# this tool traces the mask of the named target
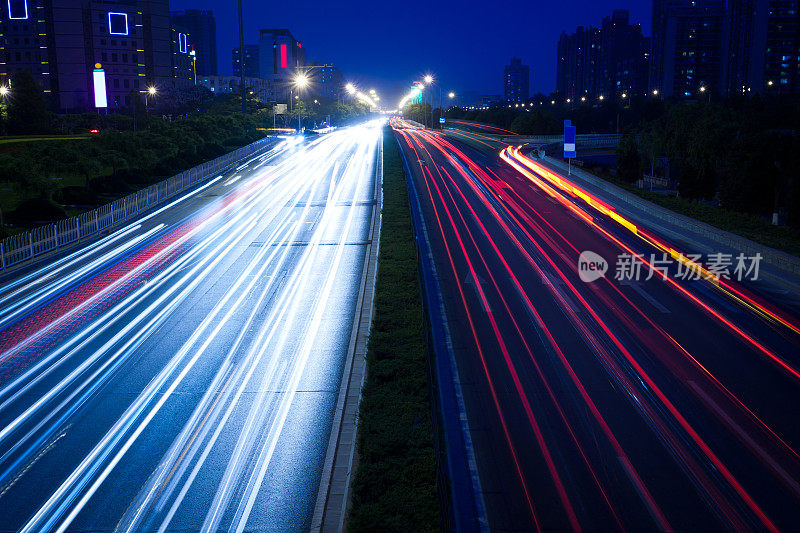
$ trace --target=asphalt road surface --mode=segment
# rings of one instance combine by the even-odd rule
[[[413,174],[412,180],[421,205],[448,323],[478,471],[474,491],[483,504],[490,529],[498,531],[545,530],[794,530],[800,517],[800,432],[800,329],[794,315],[735,280],[710,281],[700,262],[659,261],[672,248],[654,227],[634,227],[609,205],[575,188],[567,177],[545,169],[519,151],[505,150],[485,136],[424,131],[395,119],[395,133]],[[585,282],[579,273],[578,258],[588,250],[607,260],[605,276]],[[616,275],[620,255],[639,256],[640,278]],[[692,268],[699,280],[680,277]]]
[[[205,531],[296,530],[309,527],[352,326],[369,226],[375,204],[375,158],[382,128],[376,124],[336,131],[317,138],[288,140],[110,234],[3,278],[0,284],[0,528],[15,531]]]

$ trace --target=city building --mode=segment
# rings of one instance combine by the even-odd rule
[[[650,51],[650,39],[642,35],[640,24],[629,24],[629,15],[627,10],[614,10],[612,16],[603,18],[601,28],[589,27],[578,27],[573,35],[562,32],[558,45],[557,68],[557,93],[571,100],[582,98],[593,99],[600,96],[629,95],[638,95],[646,93],[648,89],[648,70]]]
[[[558,45],[557,78],[557,94],[573,100],[583,97],[594,97],[598,92],[598,80],[600,60],[600,30],[592,27],[586,28],[579,26],[574,34],[561,33]]]
[[[800,6],[797,1],[777,0],[730,0],[728,8],[729,33],[730,37],[727,53],[727,84],[729,93],[800,93],[800,81],[798,77],[798,68],[800,48]]]
[[[29,70],[45,94],[52,110],[62,112],[82,112],[98,109],[112,110],[130,106],[132,95],[143,93],[151,86],[159,90],[183,86],[188,80],[186,56],[190,53],[190,38],[183,31],[173,32],[170,23],[168,0],[16,0],[6,3],[0,15],[0,82],[5,85],[16,72]]]
[[[614,10],[611,17],[604,17],[600,32],[600,40],[598,84],[598,92],[606,96],[626,94],[631,95],[646,94],[648,87],[648,66],[650,41],[642,36],[640,24],[629,24],[629,12],[625,10]]]
[[[306,51],[301,42],[295,39],[288,29],[260,29],[259,48],[260,73],[263,78],[270,80],[274,90],[272,97],[275,101],[287,101],[291,93],[293,81],[300,69],[306,66]]]
[[[759,8],[757,12],[758,16],[754,22],[756,37],[765,34],[766,40],[766,53],[764,57],[763,78],[753,80],[754,90],[760,90],[769,93],[800,93],[800,6],[797,1],[783,0],[761,0],[757,2]],[[767,17],[763,16],[764,11],[768,12]]]
[[[310,90],[315,96],[335,99],[339,98],[341,89],[343,85],[343,75],[335,66],[327,64],[319,64],[315,63],[308,67],[308,72],[310,80]]]
[[[240,76],[226,76],[217,75],[198,77],[198,84],[207,88],[212,92],[216,94],[221,94],[232,93],[239,94]],[[245,87],[249,94],[256,96],[261,99],[267,101],[272,90],[269,80],[261,78],[253,78],[245,77]]]
[[[653,15],[652,56],[650,68],[650,88],[665,97],[697,99],[702,95],[723,94],[727,93],[727,61],[725,57],[728,47],[727,42],[729,34],[725,0],[653,0]]]
[[[490,94],[491,95],[480,95],[476,101],[476,105],[482,107],[492,107],[501,105],[503,101],[503,96]]]
[[[245,77],[261,78],[259,52],[260,47],[257,45],[245,45],[244,48],[245,52],[244,57],[245,71],[244,73]],[[240,50],[238,47],[232,50],[232,67],[234,76],[241,76],[241,63]]]
[[[170,29],[171,35],[171,63],[173,83],[173,87],[184,89],[192,86],[196,84],[196,55],[187,29],[178,26],[172,25]]]
[[[527,101],[529,96],[530,72],[528,65],[523,65],[520,58],[512,57],[509,65],[505,66],[503,78],[504,92],[505,101],[512,103],[519,103]]]
[[[171,12],[170,17],[173,25],[185,28],[192,41],[196,57],[196,67],[198,75],[203,76],[218,74],[216,36],[216,22],[211,10],[191,10]]]

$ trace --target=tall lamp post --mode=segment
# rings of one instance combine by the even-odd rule
[[[429,74],[424,77],[425,84],[430,86],[434,85],[438,85],[439,89],[439,102],[440,114],[442,113],[442,109],[443,105],[442,100],[442,85],[431,75]],[[435,129],[435,125],[433,123],[433,108],[434,100],[432,95],[431,98],[431,106],[432,104],[431,113],[431,127]]]
[[[301,89],[305,88],[309,82],[308,77],[304,74],[298,74],[294,79],[294,85],[298,92],[298,96]],[[298,133],[300,133],[302,129],[301,124],[301,107],[299,97],[298,100]]]
[[[242,113],[246,115],[246,97],[244,80],[245,76],[245,56],[243,35],[242,6],[242,0],[238,0],[238,12],[239,34],[239,45],[240,67],[240,81],[239,85],[242,105]]]

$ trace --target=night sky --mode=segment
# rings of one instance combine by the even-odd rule
[[[271,2],[260,0],[243,0],[246,44],[256,44],[259,28],[288,28],[309,50],[308,60],[334,63],[344,74],[346,79],[366,88],[375,88],[385,97],[398,98],[410,82],[430,71],[441,80],[445,91],[502,94],[502,71],[512,55],[518,56],[531,67],[531,94],[538,92],[548,93],[555,90],[556,55],[557,40],[562,30],[573,32],[576,26],[599,26],[604,16],[610,16],[613,9],[629,9],[631,23],[641,23],[645,35],[650,35],[651,0],[559,0],[544,2],[486,2],[439,0],[406,3],[394,2],[328,2],[318,0]],[[221,74],[231,74],[231,50],[238,45],[236,0],[171,0],[171,9],[212,9],[217,23],[218,65]]]

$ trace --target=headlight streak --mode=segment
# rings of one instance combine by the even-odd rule
[[[25,285],[11,294],[3,296],[0,300],[0,305],[8,301],[13,298],[18,294],[36,285],[41,284],[60,272],[65,270],[72,266],[75,259],[84,259],[99,251],[141,228],[141,224],[136,224],[131,226],[124,228],[58,260],[48,264],[37,270],[29,274],[11,282],[3,285],[0,289],[1,294],[21,285]]]
[[[216,440],[244,391],[244,387],[249,381],[265,353],[267,344],[263,339],[263,334],[275,332],[275,312],[285,307],[279,306],[274,308],[269,318],[265,321],[258,338],[251,345],[263,347],[254,358],[252,348],[237,366],[236,374],[227,382],[240,384],[221,419],[204,417],[214,401],[219,405],[216,415],[224,406],[229,396],[234,393],[232,386],[222,388],[225,396],[221,400],[216,396],[217,386],[226,377],[231,359],[237,352],[249,327],[244,327],[228,352],[222,367],[215,377],[205,397],[199,403],[192,416],[146,485],[132,508],[134,515],[121,520],[118,529],[130,531],[139,528],[138,522],[145,516],[144,512],[154,504],[150,501],[155,490],[166,482],[165,476],[169,474],[174,476],[159,501],[159,510],[167,503],[166,499],[171,493],[211,427],[217,427],[211,439],[172,506],[162,525],[162,529],[166,527],[174,515]],[[271,246],[275,249],[254,278],[249,287],[242,292],[242,297],[249,294],[257,280],[265,273],[268,267],[274,272],[280,272],[290,252],[289,246],[274,246],[293,242],[301,230],[302,224],[311,207],[307,204],[298,220],[292,224],[291,232],[279,241],[271,237],[277,237],[278,229],[266,241],[259,254],[263,255]],[[274,287],[277,278],[273,275],[261,293],[246,323],[251,324],[263,301]],[[201,439],[195,439],[191,454],[180,453],[186,447],[189,436],[196,436],[200,431]],[[273,358],[266,374],[272,376],[277,358]],[[174,462],[180,455],[183,460],[176,476]],[[284,249],[276,266],[272,262],[280,249]],[[287,288],[284,292],[284,299],[293,293]],[[295,206],[302,195],[296,195],[294,202]],[[200,427],[196,427],[199,422],[205,423]],[[216,421],[215,425],[210,424],[210,420]],[[239,378],[246,372],[244,379]],[[306,182],[307,188],[312,182]],[[259,262],[254,260],[251,264]]]
[[[0,305],[10,300],[18,294],[46,281],[55,275],[74,266],[80,261],[88,259],[92,254],[105,248],[142,227],[142,223],[158,215],[192,197],[202,192],[222,179],[223,174],[172,201],[168,204],[107,236],[80,249],[58,260],[51,262],[35,271],[12,282],[0,287],[1,294],[21,285],[25,285],[11,294],[0,297]],[[258,159],[263,161],[270,160],[278,156],[285,148],[276,145],[265,153],[252,157],[246,164]],[[129,247],[129,243],[125,242],[113,252],[120,253]]]
[[[77,495],[77,491],[89,482],[89,478],[100,466],[95,460],[93,467],[89,457],[102,459],[108,456],[113,448],[112,444],[119,442],[124,435],[123,427],[130,427],[142,413],[147,403],[177,367],[183,356],[200,337],[203,329],[211,324],[211,315],[205,318],[203,323],[191,338],[191,343],[175,356],[168,365],[148,386],[126,413],[117,423],[79,468],[85,470],[91,468],[81,479],[77,481],[77,471],[73,473],[57,492],[49,500],[55,503],[56,497],[65,492],[71,480],[79,486],[72,489],[70,497],[56,509],[47,509],[51,505],[45,504],[26,526],[32,531],[38,530],[37,520],[47,519],[47,528],[51,528],[65,509]],[[105,478],[131,444],[170,395],[165,393],[134,434],[128,441],[122,451],[118,453],[113,462],[104,470],[101,481]],[[214,258],[205,269],[206,273],[211,272],[214,266],[220,262],[224,256],[221,251],[226,248],[230,248],[226,239],[205,258]],[[252,215],[247,223],[243,224],[236,218],[226,225],[233,228],[238,224],[242,225],[236,240],[243,240],[247,235],[249,230],[255,225],[256,215]],[[193,288],[199,285],[203,276],[196,276],[196,271],[204,264],[200,263],[191,271],[184,276],[183,280],[192,280],[183,293],[183,297],[188,296]],[[168,390],[173,390],[200,356],[203,350],[199,350],[187,364]],[[92,487],[91,493],[79,502],[79,507],[83,506],[100,483],[96,482]],[[166,301],[179,285],[175,284],[159,301]],[[64,528],[78,512],[74,511],[60,527]],[[234,292],[230,291],[223,302],[216,307],[217,311],[221,308]],[[245,277],[240,277],[236,287],[245,281]],[[206,340],[205,347],[212,341],[212,337]],[[162,312],[157,318],[161,318],[167,314]],[[227,239],[232,240],[235,235],[231,235]],[[214,332],[221,330],[221,324]],[[280,205],[276,200],[272,205]],[[282,196],[278,200],[285,201]],[[101,349],[98,354],[104,353]]]
[[[134,302],[145,297],[167,280],[169,275],[179,270],[182,264],[186,264],[194,257],[200,254],[205,246],[224,233],[226,228],[233,227],[239,218],[235,218],[208,237],[197,247],[179,259],[172,270],[168,269],[152,279],[147,288],[153,289],[148,292],[140,290],[129,297],[107,313],[112,318],[108,320],[92,322],[77,335],[71,338],[55,352],[39,362],[34,367],[0,389],[0,398],[7,395],[19,385],[25,383],[24,388],[17,392],[16,397],[26,390],[40,379],[60,365],[65,359],[55,360],[55,358],[83,339],[83,346],[91,341],[101,333],[107,330],[123,317]],[[11,400],[7,400],[0,405],[0,412],[15,398],[12,396]],[[32,379],[36,372],[42,368],[46,369],[42,374]]]
[[[66,530],[207,350],[233,316],[248,306],[246,324],[259,323],[262,344],[251,342],[244,361],[240,363],[245,327],[229,350],[211,384],[154,474],[118,527],[135,530],[152,505],[168,511],[161,524],[167,528],[245,389],[256,375],[267,389],[283,384],[287,393],[278,402],[263,396],[264,408],[249,411],[249,432],[244,432],[238,446],[242,453],[256,451],[245,495],[237,507],[226,512],[233,494],[230,483],[244,474],[245,461],[233,462],[219,491],[219,503],[206,519],[217,523],[229,511],[239,530],[245,529],[310,355],[342,267],[342,260],[356,215],[358,195],[371,172],[379,130],[353,128],[307,143],[286,161],[267,169],[269,184],[259,184],[257,178],[239,179],[236,186],[246,194],[223,208],[233,216],[212,233],[177,256],[174,262],[105,310],[54,349],[39,356],[32,365],[0,388],[0,412],[7,410],[71,359],[78,364],[0,430],[0,444],[5,444],[0,461],[0,483],[19,470],[37,454],[40,444],[56,431],[156,332],[160,330],[196,287],[212,273],[229,253],[260,227],[270,226],[269,234],[244,265],[244,272],[200,323],[189,338],[65,480],[29,520],[22,531]],[[319,180],[352,146],[354,151],[340,177],[332,177],[324,210],[288,279],[278,273],[299,248],[287,245],[297,239],[311,213],[313,192],[323,181]],[[312,276],[319,267],[323,242],[338,223],[343,227],[333,250],[320,286]],[[18,309],[55,296],[68,282],[62,278],[25,296],[25,303],[15,303]],[[83,266],[86,272],[134,246],[130,241]],[[288,351],[289,327],[275,325],[289,321],[302,331],[298,351]],[[305,315],[297,299],[298,295],[314,296],[312,311]],[[271,294],[278,295],[265,320],[257,311]],[[272,272],[254,299],[249,297],[257,281]],[[220,216],[213,213],[192,234],[198,234]],[[160,226],[136,237],[138,243],[163,230]],[[305,196],[309,198],[298,220],[295,207]],[[348,209],[343,223],[335,210],[343,202]],[[246,171],[252,173],[269,160],[263,157]],[[264,440],[254,438],[265,423],[269,429]],[[86,348],[102,339],[106,341],[87,355]],[[254,372],[267,361],[268,371],[264,374]],[[216,386],[222,386],[224,395],[213,395]],[[79,281],[83,276],[72,273],[70,280]],[[167,482],[167,491],[154,490]],[[177,453],[189,446],[190,454]],[[175,500],[167,499],[179,488]],[[102,336],[111,331],[116,333],[110,338]],[[76,253],[75,261],[87,259]],[[189,479],[181,480],[190,469]],[[24,428],[25,434],[14,436]]]
[[[139,244],[164,228],[164,224],[159,224],[149,230],[128,240],[123,244],[93,260],[88,264],[45,286],[3,308],[0,312],[0,330],[24,314],[28,313],[57,293],[62,289],[79,280],[114,258]]]
[[[294,355],[287,386],[288,394],[281,395],[277,416],[273,418],[265,443],[262,448],[240,502],[230,529],[241,533],[246,524],[287,416],[319,328],[339,267],[356,209],[355,204],[359,190],[354,188],[348,213],[333,260],[328,268],[326,278],[319,292],[298,354]],[[312,268],[320,251],[320,243],[326,228],[332,221],[334,209],[326,209],[306,251],[302,264],[295,272],[296,279],[292,280],[301,294],[310,289]],[[222,516],[220,503],[225,501],[225,508],[236,487],[224,483],[219,486],[215,502],[208,514],[203,528],[208,531],[216,531]],[[350,180],[343,179],[338,183],[332,183],[326,205],[333,206],[337,204]],[[266,413],[255,402],[250,411],[246,427],[257,428],[261,426]],[[289,309],[285,307],[287,300],[278,307],[288,314],[290,322],[298,319],[300,299],[293,298]],[[270,336],[280,330],[280,335],[274,353],[281,353],[290,334],[289,328],[272,328]],[[258,435],[251,428],[249,437],[244,431],[237,444],[240,459],[244,456],[241,452],[249,441]],[[350,175],[351,179],[363,176],[365,172],[349,173],[345,170],[345,176]],[[258,390],[269,390],[269,383],[263,379]],[[366,156],[349,159],[363,162],[372,161]],[[235,465],[237,456],[235,451],[229,463]],[[228,470],[225,475],[228,480],[233,480]],[[269,337],[263,344],[265,348],[269,343]],[[258,418],[258,424],[251,423]]]
[[[604,342],[597,338],[597,334],[585,327],[583,318],[575,315],[571,305],[563,297],[560,290],[551,283],[545,284],[575,325],[580,329],[583,337],[589,341],[592,348],[603,361],[610,374],[619,381],[623,389],[628,392],[634,404],[656,423],[653,429],[668,440],[669,444],[677,453],[676,457],[684,466],[688,477],[698,476],[697,481],[701,490],[707,492],[708,496],[731,524],[745,527],[746,522],[742,521],[741,511],[731,506],[727,496],[723,495],[714,487],[715,483],[702,471],[709,467],[712,477],[715,471],[722,475],[731,488],[738,494],[742,501],[758,519],[763,527],[774,530],[775,526],[767,517],[747,492],[712,451],[655,384],[651,378],[636,362],[621,343],[594,312],[592,308],[575,289],[565,277],[561,276],[561,282],[592,316],[600,325],[602,335],[607,336],[612,342],[613,351],[619,351],[635,371],[635,385],[612,356]],[[528,297],[527,292],[516,278],[480,221],[475,211],[470,211],[472,217],[480,226],[484,236],[494,248],[494,252],[503,264],[532,317],[550,344],[551,348],[557,355],[590,411],[608,439],[615,448],[625,471],[648,507],[655,521],[662,527],[668,527],[668,523],[648,492],[640,477],[633,469],[632,463],[628,460],[602,417],[570,366],[565,355],[547,329],[543,320]],[[487,193],[503,199],[504,206],[509,204],[508,195],[504,189],[499,186],[499,178],[495,181],[483,172],[467,157],[437,135],[426,133],[408,133],[398,130],[415,152],[416,148],[411,142],[417,143],[422,149],[427,150],[417,137],[418,135],[437,148],[463,176],[464,180],[487,208],[492,211],[506,233],[532,266],[539,270],[536,260],[530,256],[528,250],[516,238],[510,227],[503,221],[506,217],[495,211],[501,207],[493,206],[494,201],[486,197]],[[747,439],[747,435],[741,436],[743,430],[730,421],[728,425],[732,431],[737,432],[755,455],[760,457],[768,468],[774,471],[776,475],[790,483],[791,479],[787,474],[764,449]],[[470,204],[452,177],[442,168],[445,175],[439,173],[439,169],[434,164],[434,169],[438,174],[444,190],[453,188],[470,210]],[[660,331],[675,345],[676,349],[684,353],[700,371],[704,373],[729,396],[733,395],[728,391],[678,344],[661,329],[656,327],[656,331]],[[546,252],[536,244],[536,238],[528,234],[521,220],[510,214],[509,219],[521,228],[532,244],[538,248],[537,255],[545,258],[552,268],[558,269]],[[796,453],[762,422],[745,406],[734,397],[732,399],[748,416],[752,416],[774,438],[778,439],[785,448],[784,452],[796,457]],[[442,204],[446,210],[448,205],[455,205],[456,212],[462,221],[466,220],[453,200],[452,191],[448,202],[439,190],[437,201],[433,204],[435,212],[437,204]],[[708,467],[700,467],[692,456],[695,452],[686,449],[686,445],[693,443],[709,463]],[[684,431],[688,441],[677,435],[672,428],[673,422],[664,423],[664,415],[671,416],[679,428]],[[426,183],[429,179],[438,192],[439,186],[431,173],[430,165],[426,165],[422,170]],[[482,174],[479,179],[467,175],[467,170],[451,154],[458,154],[470,171]],[[648,393],[642,394],[636,391],[640,386],[655,393],[652,400],[648,399]],[[490,281],[495,288],[499,290],[491,271],[487,270]],[[664,407],[654,407],[650,405],[654,399]],[[467,226],[466,231],[473,245],[475,241]],[[459,231],[452,222],[447,225],[453,231]],[[458,274],[455,281],[463,295]],[[465,302],[463,302],[468,318],[471,314]],[[477,349],[480,355],[481,347],[476,336]],[[513,445],[509,439],[512,455],[514,454]],[[548,236],[543,233],[540,238],[547,240]],[[560,412],[557,401],[550,395]],[[478,249],[478,255],[482,262],[483,257]],[[570,428],[562,414],[562,421]],[[476,287],[477,292],[482,292],[481,287]],[[605,494],[598,484],[598,488],[606,498]],[[504,302],[503,295],[499,294],[500,300]],[[550,390],[545,380],[545,389]],[[705,404],[711,401],[706,397]],[[638,334],[636,328],[631,331]],[[539,366],[534,361],[537,371]],[[492,387],[491,378],[488,385]],[[545,377],[540,374],[542,381]],[[445,239],[444,246],[448,246]],[[488,264],[483,266],[488,269]],[[512,315],[511,320],[515,323]]]
[[[219,210],[215,213],[211,213],[211,218],[205,222],[209,223],[215,218],[217,218],[223,215],[226,209],[231,209],[232,206],[225,206],[225,209]],[[75,315],[79,310],[79,308],[73,308],[68,315],[63,315],[58,319],[62,322],[70,317]],[[36,332],[37,338],[48,333],[46,332],[53,329],[53,323],[50,323],[48,328],[44,328]],[[191,237],[191,233],[188,237],[185,235],[181,242],[187,242],[189,237]],[[8,347],[3,353],[3,357],[7,357],[9,353]],[[192,234],[196,234],[201,228],[195,227]],[[24,342],[30,343],[32,341],[31,337],[27,337]],[[8,332],[0,333],[0,337],[4,336],[8,337]],[[17,348],[18,350],[23,341],[17,341]],[[114,283],[117,285],[124,280],[118,280]],[[144,268],[148,265],[144,263],[140,266]],[[90,302],[81,302],[84,306]],[[235,198],[238,196],[235,195],[230,198]],[[2,395],[2,391],[0,391],[0,398]],[[250,199],[251,203],[255,200],[251,200]],[[247,187],[253,187],[251,185]],[[246,187],[245,190],[249,190]],[[108,291],[108,288],[104,289]],[[221,175],[218,179],[222,177]],[[202,188],[206,186],[200,187]],[[148,218],[149,216],[144,218]],[[95,293],[95,297],[97,296]]]

